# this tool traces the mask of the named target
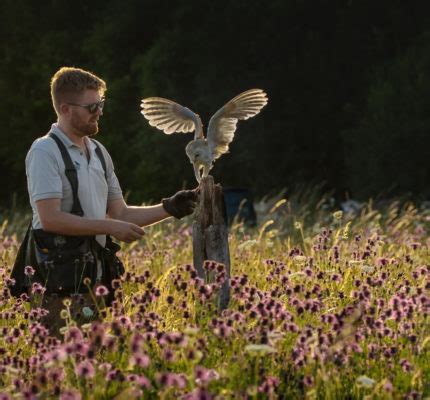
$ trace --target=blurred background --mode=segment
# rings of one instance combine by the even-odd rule
[[[47,132],[56,118],[51,104],[49,86],[51,76],[62,66],[77,66],[95,73],[108,83],[107,100],[98,138],[111,153],[121,185],[130,203],[155,202],[183,187],[191,188],[197,185],[184,148],[193,135],[166,135],[150,126],[140,113],[140,98],[151,96],[166,97],[190,108],[201,116],[206,127],[212,114],[235,95],[250,88],[262,88],[268,93],[269,103],[257,117],[239,124],[229,153],[218,160],[211,174],[226,188],[247,188],[255,198],[305,186],[332,192],[336,201],[374,197],[387,198],[403,195],[420,200],[428,200],[430,193],[430,17],[428,2],[391,0],[229,0],[190,0],[179,2],[168,0],[43,0],[1,0],[0,5],[0,158],[1,179],[0,206],[7,207],[12,203],[27,204],[24,158],[33,140]]]

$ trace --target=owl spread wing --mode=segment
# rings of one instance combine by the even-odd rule
[[[141,112],[148,121],[150,125],[155,127],[163,131],[167,134],[171,134],[177,132],[181,132],[185,133],[195,131],[195,138],[203,138],[202,122],[199,116],[189,109],[167,99],[156,97],[142,99],[141,106],[142,110]]]
[[[245,120],[258,114],[262,108],[266,105],[268,100],[265,92],[260,89],[251,89],[240,94],[227,103],[212,116],[208,126],[207,136],[208,144],[214,160],[218,158],[223,154],[228,152],[228,148],[233,139],[238,120]]]

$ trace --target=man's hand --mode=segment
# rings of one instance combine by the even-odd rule
[[[127,222],[116,220],[112,220],[111,223],[110,235],[121,241],[129,243],[141,238],[145,233],[143,229],[137,225]]]
[[[162,205],[166,212],[178,219],[180,219],[192,213],[193,213],[198,197],[199,189],[193,190],[183,190],[179,191],[171,197],[162,199]]]

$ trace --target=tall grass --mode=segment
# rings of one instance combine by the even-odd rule
[[[232,269],[230,306],[221,313],[216,308],[216,290],[224,279],[222,266],[208,261],[204,268],[217,270],[218,281],[208,285],[196,276],[192,263],[191,219],[181,222],[169,220],[147,228],[143,240],[123,246],[121,253],[127,272],[116,286],[115,303],[105,310],[100,321],[79,326],[70,318],[68,301],[64,306],[67,324],[60,341],[53,337],[39,324],[41,310],[30,311],[29,302],[9,297],[7,277],[17,249],[17,232],[23,229],[22,216],[3,224],[1,252],[2,262],[0,290],[0,390],[5,398],[155,398],[174,399],[246,398],[371,399],[423,398],[430,395],[430,334],[429,319],[430,305],[429,210],[418,208],[411,203],[392,202],[383,209],[376,208],[370,200],[355,214],[337,210],[327,196],[323,200],[310,191],[294,198],[274,197],[257,204],[259,226],[251,228],[238,221],[231,226],[229,240]]]

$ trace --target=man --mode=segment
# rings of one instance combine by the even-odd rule
[[[141,238],[144,234],[142,227],[158,222],[172,215],[179,218],[192,213],[197,199],[197,191],[180,191],[170,198],[164,199],[162,203],[154,206],[128,206],[124,200],[118,180],[115,174],[112,160],[104,146],[88,137],[98,134],[98,120],[103,115],[104,97],[106,86],[104,81],[91,73],[77,68],[64,67],[55,73],[51,81],[51,97],[58,119],[52,126],[49,134],[36,140],[31,147],[26,158],[26,169],[29,195],[33,213],[32,226],[33,232],[38,232],[42,240],[54,238],[51,244],[60,237],[94,237],[102,249],[106,246],[106,234],[128,243]],[[78,192],[78,199],[74,198],[71,182],[66,173],[66,165],[57,138],[65,147],[77,172]],[[56,292],[57,303],[47,296],[48,300],[43,302],[44,307],[51,308],[51,314],[58,314],[62,301],[61,288],[59,288],[60,297]],[[96,271],[93,284],[104,282],[105,267],[99,259],[94,264]],[[39,244],[42,256],[44,251],[49,254],[50,246]],[[59,269],[54,266],[47,280],[52,284],[55,271]],[[80,213],[75,212],[78,201]],[[83,288],[80,280],[79,289]],[[55,287],[50,291],[57,292]]]

